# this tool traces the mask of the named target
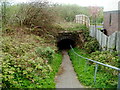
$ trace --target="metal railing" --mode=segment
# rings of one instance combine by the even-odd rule
[[[96,77],[98,66],[98,64],[111,68],[116,70],[119,71],[118,78],[118,84],[117,88],[120,89],[120,68],[119,68],[106,64],[100,62],[90,59],[84,57],[75,52],[71,45],[70,46],[70,47],[73,52],[73,53],[82,58],[92,62],[96,63],[94,77],[94,84],[96,81]]]

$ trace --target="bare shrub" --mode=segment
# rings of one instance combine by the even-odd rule
[[[24,6],[24,9],[20,10],[24,13],[24,20],[22,22],[23,24],[29,27],[34,27],[38,26],[39,27],[44,28],[51,25],[55,20],[52,10],[48,9],[51,7],[48,1],[47,3],[45,0],[42,1],[42,0],[34,2],[32,2],[27,4],[25,8]]]

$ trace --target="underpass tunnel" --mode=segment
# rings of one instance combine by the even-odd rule
[[[64,40],[59,40],[61,41],[57,42],[57,46],[59,50],[66,50],[70,49],[70,45],[72,45],[72,47],[75,47],[76,45],[75,41],[71,39],[62,39]]]

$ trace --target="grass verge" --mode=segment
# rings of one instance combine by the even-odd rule
[[[70,49],[69,54],[71,59],[74,67],[74,69],[77,74],[79,81],[84,85],[89,87],[98,88],[115,88],[117,87],[118,79],[118,72],[112,69],[99,65],[98,64],[98,69],[96,77],[96,83],[94,83],[94,75],[95,63],[89,62],[88,63],[85,59],[78,57],[80,56],[76,56]],[[81,49],[75,48],[75,51],[79,54],[85,57],[90,58],[91,58],[91,55],[93,54],[89,54],[85,52],[85,51]],[[109,64],[110,66],[110,63]]]

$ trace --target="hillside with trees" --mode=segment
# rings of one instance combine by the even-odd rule
[[[109,52],[103,52],[104,56],[104,57],[100,56],[102,55],[102,53],[97,51],[99,51],[99,45],[96,39],[90,37],[89,34],[89,29],[84,25],[74,23],[75,15],[82,14],[84,14],[88,16],[91,20],[91,24],[101,24],[103,21],[103,7],[82,7],[82,6],[67,4],[69,5],[63,4],[57,4],[51,3],[45,0],[40,0],[31,2],[28,3],[24,3],[14,4],[6,1],[6,2],[1,1],[0,8],[1,6],[0,22],[1,26],[0,27],[2,30],[1,34],[2,60],[2,72],[0,75],[2,78],[2,87],[5,88],[55,88],[55,83],[54,79],[59,69],[59,67],[62,61],[62,56],[60,52],[56,46],[56,35],[57,35],[59,31],[68,30],[81,30],[83,33],[85,40],[84,46],[79,49],[83,49],[87,52],[88,56],[90,54],[97,57],[92,57],[90,58],[96,59],[100,59],[101,61],[105,58],[107,60],[107,59],[111,59],[110,56],[112,56],[112,60],[118,61],[116,54],[114,51],[114,55],[109,53],[108,58],[105,57]],[[111,84],[106,87],[112,86],[116,87],[116,81],[112,80],[113,81],[107,81],[111,83],[114,82],[113,85]],[[117,64],[116,63],[108,60],[109,61],[103,61],[106,63],[109,62],[113,65]],[[87,84],[84,80],[82,80],[84,84],[90,86],[90,85],[89,79]],[[116,80],[116,74],[117,72],[112,71]],[[71,56],[73,54],[69,51]],[[104,86],[108,84],[103,83]],[[96,45],[96,47],[95,47],[91,45]],[[79,70],[77,73],[79,74]],[[74,55],[73,57],[70,58],[74,58]],[[103,70],[103,67],[99,67],[102,68]],[[110,68],[109,73],[111,70]],[[87,80],[87,78],[84,79]],[[94,11],[96,12],[91,12]]]

